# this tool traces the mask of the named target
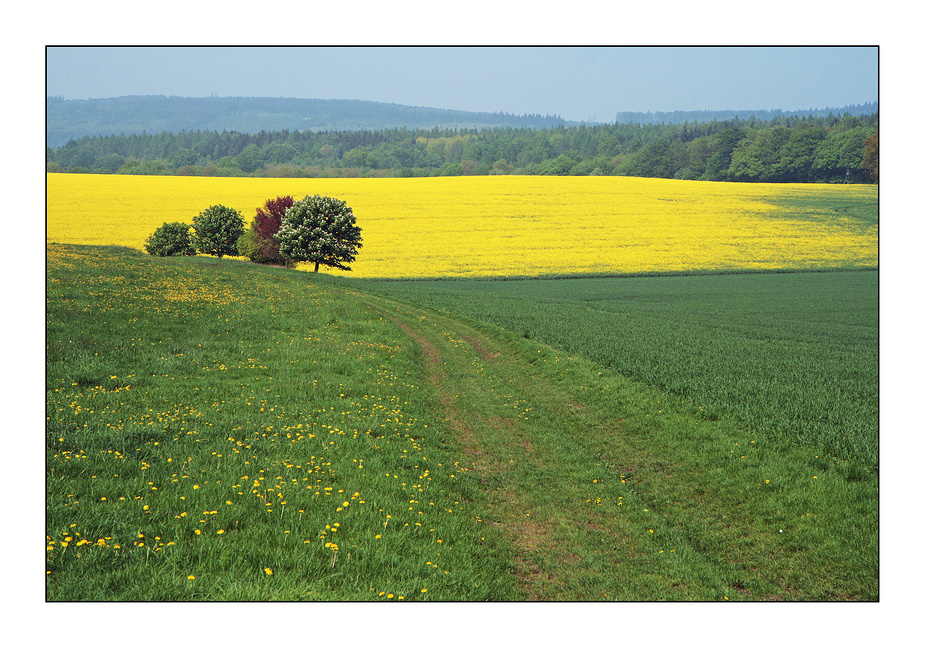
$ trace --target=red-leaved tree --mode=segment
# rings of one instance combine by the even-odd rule
[[[270,239],[279,231],[286,209],[292,206],[294,202],[293,196],[285,196],[267,200],[263,208],[257,208],[257,212],[253,222],[254,230],[261,238]]]
[[[292,206],[295,200],[290,196],[282,196],[275,199],[268,199],[262,209],[258,207],[254,218],[249,229],[239,242],[239,252],[257,263],[288,265],[288,260],[280,253],[279,243],[273,236],[279,231],[286,209]]]

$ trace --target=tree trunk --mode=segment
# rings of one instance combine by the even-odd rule
[[[319,270],[320,262],[316,262],[314,273],[315,272],[317,273]]]

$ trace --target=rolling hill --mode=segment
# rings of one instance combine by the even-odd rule
[[[78,100],[49,97],[46,103],[46,145],[53,148],[85,136],[195,131],[235,131],[245,133],[286,130],[333,131],[438,128],[486,128],[503,127],[552,128],[578,124],[556,116],[520,115],[427,108],[369,101],[285,98],[225,97],[194,98],[170,96],[126,96],[114,98]]]

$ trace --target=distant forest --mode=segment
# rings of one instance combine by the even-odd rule
[[[255,131],[178,128],[174,131],[84,135],[54,148],[51,144],[52,115],[58,107],[72,102],[49,97],[49,144],[46,149],[46,169],[51,172],[274,177],[395,177],[510,174],[527,175],[615,175],[725,181],[766,182],[877,182],[879,173],[879,116],[876,104],[798,113],[775,111],[752,112],[747,119],[731,113],[621,113],[614,124],[575,124],[553,117],[503,115],[422,109],[370,102],[345,102],[367,111],[368,123],[419,123],[428,110],[433,120],[451,115],[457,126],[316,129],[306,128]],[[358,119],[357,113],[332,113],[317,123],[342,123]],[[165,124],[181,117],[157,111]],[[255,124],[273,122],[255,117]],[[277,100],[303,102],[317,100]]]
[[[57,148],[72,139],[98,135],[199,131],[255,133],[262,131],[327,131],[386,130],[396,128],[455,128],[478,129],[496,127],[529,128],[548,128],[578,124],[554,115],[518,115],[425,108],[370,101],[284,98],[228,97],[193,98],[169,96],[127,96],[107,99],[66,100],[61,97],[48,97],[46,103],[47,124],[46,145]]]

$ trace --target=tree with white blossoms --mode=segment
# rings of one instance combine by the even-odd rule
[[[285,212],[280,228],[275,237],[279,242],[281,254],[296,262],[310,262],[315,264],[315,272],[323,265],[349,271],[349,263],[355,261],[357,251],[361,246],[361,228],[356,226],[356,219],[351,209],[341,200],[326,196],[314,195],[295,202]]]

